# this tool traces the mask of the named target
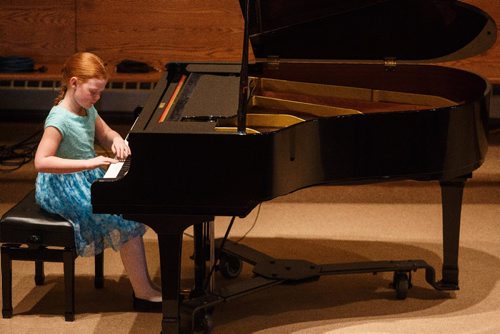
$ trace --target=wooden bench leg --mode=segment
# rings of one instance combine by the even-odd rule
[[[19,245],[5,244],[1,246],[1,260],[2,282],[2,314],[3,318],[11,318],[13,314],[12,299],[12,261],[14,252],[19,249]],[[76,254],[74,248],[68,248],[63,251],[62,257],[64,270],[65,298],[65,321],[74,321],[75,317],[75,262]],[[104,254],[100,253],[95,256],[95,281],[94,283],[96,288],[102,288],[104,284]],[[38,286],[44,284],[45,277],[44,272],[44,261],[35,258],[35,282]]]
[[[44,268],[44,262],[41,260],[35,260],[35,284],[39,286],[39,285],[43,285],[45,281]]]
[[[1,260],[2,282],[2,314],[3,318],[11,318],[13,313],[12,300],[12,260],[10,255],[8,245],[1,245]]]
[[[95,277],[94,284],[95,288],[99,289],[103,288],[104,284],[104,252],[98,253],[100,254],[95,255]]]
[[[75,288],[74,290],[75,282],[75,264],[74,266],[75,255],[74,250],[65,249],[63,253],[63,258],[65,289],[65,321],[74,321],[75,313]]]

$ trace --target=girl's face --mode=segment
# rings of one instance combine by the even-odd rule
[[[93,105],[100,99],[102,91],[105,89],[106,83],[107,81],[103,79],[92,78],[84,82],[77,80],[75,77],[72,83],[74,90],[74,99],[77,104],[85,109],[89,109]]]

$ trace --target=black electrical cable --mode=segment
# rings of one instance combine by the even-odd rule
[[[225,243],[227,240],[229,236],[229,234],[231,230],[236,217],[237,216],[233,216],[231,219],[230,224],[229,224],[221,243],[218,255],[214,260],[214,262],[209,273],[206,278],[205,282],[204,283],[204,289],[207,289],[210,279],[218,264],[220,258],[220,254],[221,254],[224,248]],[[239,239],[235,242],[238,243],[244,239],[248,234],[255,226],[260,213],[260,211],[262,203],[260,203],[258,209],[256,216],[252,225],[248,231]]]
[[[256,215],[253,222],[251,226],[240,238],[233,242],[238,243],[245,239],[247,235],[251,232],[256,225],[257,221],[259,217],[262,204],[261,202],[258,207]],[[195,236],[189,233],[185,232],[184,231],[184,235],[188,237],[193,239],[194,237]]]
[[[249,229],[244,234],[244,235],[234,242],[237,243],[238,243],[242,241],[253,229],[256,225],[258,218],[259,217],[262,204],[263,203],[260,203],[257,210],[256,216],[254,220],[254,221]]]
[[[220,259],[220,255],[224,248],[225,242],[227,241],[230,232],[234,223],[236,216],[233,216],[227,228],[219,249],[219,251],[215,258],[212,266],[209,273],[206,277],[204,283],[204,289],[206,290],[213,274],[214,273]],[[249,229],[245,232],[243,236],[238,239],[235,243],[239,243],[251,232],[256,225],[259,216],[262,203],[260,203],[254,221]],[[194,239],[194,236],[185,232],[184,231],[184,235]]]
[[[208,289],[208,285],[213,274],[217,266],[218,262],[220,258],[221,251],[224,249],[224,245],[227,240],[228,237],[233,225],[236,215],[231,218],[230,224],[229,224],[221,243],[220,248],[219,254],[216,257],[210,271],[205,280],[204,285],[204,290]]]
[[[42,129],[22,141],[18,143],[11,145],[0,145],[0,172],[11,172],[16,170],[20,168],[27,163],[33,160],[36,149],[41,137]]]

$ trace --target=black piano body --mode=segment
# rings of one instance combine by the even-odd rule
[[[142,212],[157,213],[234,216],[245,216],[259,203],[305,187],[323,184],[353,184],[406,179],[421,180],[449,180],[469,174],[480,166],[484,160],[487,149],[486,131],[489,87],[486,81],[474,74],[449,68],[425,67],[426,74],[422,76],[423,69],[402,65],[393,72],[388,72],[380,65],[282,64],[279,69],[280,76],[293,76],[295,80],[319,80],[322,84],[335,85],[340,73],[372,72],[365,78],[359,76],[359,81],[349,78],[354,88],[356,84],[385,85],[384,91],[408,89],[413,94],[420,94],[431,83],[422,81],[423,88],[418,86],[418,79],[432,82],[434,91],[454,102],[449,106],[430,109],[348,114],[336,116],[314,118],[279,129],[274,121],[263,126],[272,130],[239,136],[234,123],[232,132],[225,132],[226,124],[236,119],[219,114],[200,115],[199,120],[213,118],[217,121],[198,121],[190,116],[183,120],[158,123],[153,112],[162,108],[145,108],[127,136],[133,154],[127,175],[122,179],[100,180],[93,188],[93,208],[98,211],[114,211],[126,214]],[[234,99],[232,112],[235,112],[238,84],[237,77],[227,76],[229,91],[221,89],[219,98],[207,93],[206,99]],[[113,196],[98,192],[107,186],[114,188]],[[186,72],[190,75],[213,76],[219,81],[218,74]],[[158,90],[168,86],[166,76],[158,84]],[[167,88],[161,98],[170,99]],[[405,81],[411,74],[419,78]],[[191,66],[204,71],[203,65],[198,65]],[[210,70],[215,67],[210,64],[206,68]],[[264,74],[268,79],[272,72]],[[254,116],[250,110],[248,116]]]
[[[312,1],[255,1],[250,8],[250,38],[257,61],[250,64],[245,133],[238,132],[238,106],[240,91],[240,64],[200,63],[171,63],[127,135],[132,154],[125,176],[99,180],[92,185],[92,204],[95,212],[121,214],[149,225],[158,233],[164,298],[162,328],[164,332],[180,332],[180,259],[183,231],[188,227],[212,220],[214,216],[245,216],[260,203],[306,187],[327,184],[349,185],[400,180],[436,181],[441,184],[443,204],[443,264],[441,281],[428,280],[436,289],[458,290],[458,255],[462,193],[466,181],[483,162],[487,151],[487,125],[491,87],[485,79],[476,74],[458,69],[414,63],[422,59],[447,60],[451,51],[462,57],[483,51],[495,41],[495,23],[484,13],[468,5],[453,1]],[[350,31],[343,25],[354,22],[362,25]],[[341,26],[348,38],[337,33]],[[368,38],[361,37],[368,30]]]

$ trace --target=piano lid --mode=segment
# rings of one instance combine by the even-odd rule
[[[416,62],[425,61],[433,62],[455,60],[469,57],[484,52],[492,46],[496,39],[496,24],[488,14],[473,6],[455,0],[250,0],[250,40],[256,58],[302,59],[309,60],[376,60],[392,59]],[[243,9],[245,0],[240,0]]]

